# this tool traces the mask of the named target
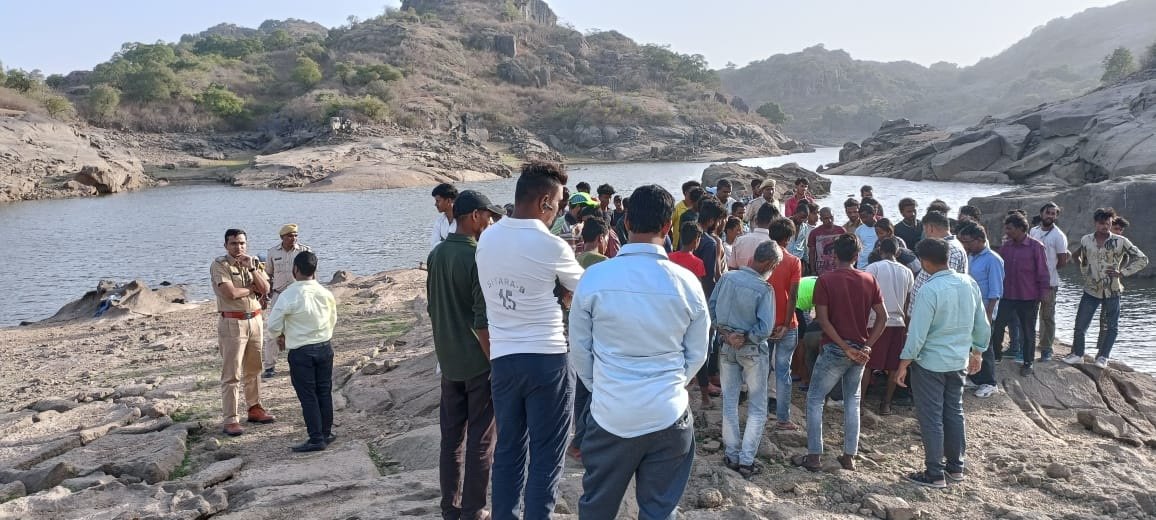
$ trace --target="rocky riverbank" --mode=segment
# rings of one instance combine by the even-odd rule
[[[89,518],[97,510],[101,517],[200,518],[438,518],[438,387],[424,297],[425,272],[405,270],[352,279],[331,285],[340,302],[335,365],[336,443],[326,452],[295,456],[287,447],[301,440],[304,429],[282,358],[278,377],[262,381],[264,405],[280,418],[274,425],[251,425],[244,436],[232,438],[219,435],[219,369],[213,312],[209,305],[150,317],[43,325],[0,330],[6,361],[0,369],[0,518]],[[681,504],[683,519],[808,518],[960,518],[1059,519],[1148,518],[1156,514],[1156,400],[1156,380],[1115,363],[1108,370],[1051,363],[1038,365],[1035,376],[1020,379],[1009,362],[999,370],[1001,392],[987,401],[967,396],[969,481],[938,492],[903,483],[900,473],[919,467],[923,456],[911,408],[896,407],[897,415],[881,417],[873,413],[878,397],[868,396],[863,414],[862,451],[856,472],[843,471],[827,456],[825,471],[814,475],[787,465],[788,456],[804,451],[805,433],[768,433],[759,452],[768,470],[748,482],[721,465],[719,409],[695,410],[698,452],[690,484]],[[581,489],[582,465],[568,459],[557,518],[574,518]],[[827,409],[825,429],[830,454],[842,443],[842,410]],[[619,518],[636,518],[637,507],[629,496]],[[802,396],[796,392],[792,417],[802,422]]]

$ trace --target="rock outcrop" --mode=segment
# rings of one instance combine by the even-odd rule
[[[186,292],[182,286],[163,287],[155,290],[149,288],[144,282],[137,280],[123,284],[104,280],[99,282],[96,289],[88,292],[80,298],[63,306],[56,314],[40,323],[50,323],[97,318],[114,319],[121,319],[134,316],[155,316],[192,307],[186,303]]]
[[[567,128],[552,130],[546,139],[552,147],[570,156],[602,160],[624,161],[653,160],[719,160],[723,159],[782,155],[790,153],[814,151],[811,147],[786,136],[777,128],[761,126],[753,123],[737,121],[731,124],[721,123],[698,125],[678,122],[662,125],[599,126],[580,124]]]
[[[1076,186],[1156,171],[1156,70],[1136,74],[1126,82],[1100,88],[1074,99],[1047,104],[1003,118],[986,118],[977,125],[961,132],[947,133],[903,120],[885,123],[876,134],[859,145],[848,143],[840,154],[840,163],[824,173],[836,174],[894,177],[904,179]]]
[[[153,185],[154,181],[144,174],[141,162],[135,155],[110,140],[98,129],[83,128],[35,114],[6,112],[0,114],[0,202],[52,198],[60,198],[115,193],[134,190]]]
[[[982,211],[987,229],[1003,230],[1002,219],[1010,209],[1024,209],[1031,216],[1047,202],[1054,201],[1063,209],[1061,225],[1067,233],[1071,245],[1075,247],[1082,235],[1091,232],[1093,223],[1092,215],[1097,208],[1110,207],[1133,222],[1141,223],[1149,221],[1148,217],[1154,215],[1151,201],[1156,200],[1156,173],[1143,175],[1136,175],[1074,187],[1054,185],[1029,186],[992,196],[973,198],[968,202]],[[1149,254],[1156,250],[1156,229],[1143,225],[1135,225],[1128,228],[1127,235],[1139,248]],[[1156,276],[1156,266],[1151,264],[1140,272],[1141,276]]]
[[[831,181],[824,177],[795,163],[789,163],[780,167],[768,168],[745,166],[735,163],[711,164],[704,171],[700,180],[704,186],[714,187],[720,179],[727,179],[732,182],[733,194],[749,194],[751,180],[756,179],[762,180],[771,179],[776,180],[776,200],[783,200],[791,196],[794,190],[794,181],[799,178],[805,178],[810,182],[809,186],[811,193],[818,197],[823,197],[830,194]]]

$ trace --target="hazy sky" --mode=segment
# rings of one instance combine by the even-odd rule
[[[730,61],[740,65],[781,52],[793,52],[820,42],[830,49],[843,48],[857,58],[887,61],[906,59],[927,65],[941,60],[967,65],[1006,48],[1052,18],[1074,14],[1086,8],[1113,4],[1116,0],[885,0],[873,2],[854,0],[547,0],[563,21],[584,32],[589,29],[616,30],[642,43],[670,44],[678,52],[705,54],[712,67],[720,68]],[[350,13],[363,18],[380,14],[386,4],[398,5],[398,0],[196,0],[190,1],[126,0],[39,0],[35,2],[0,1],[0,61],[8,68],[42,69],[47,74],[88,68],[109,58],[125,41],[177,41],[182,34],[195,33],[223,21],[253,27],[267,19],[292,17],[315,21],[330,27],[344,23]]]

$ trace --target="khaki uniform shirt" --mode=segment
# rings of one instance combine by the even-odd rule
[[[272,293],[281,293],[296,281],[292,275],[294,259],[299,252],[312,251],[310,247],[298,243],[295,248],[289,251],[285,251],[280,244],[268,251],[266,266],[266,271],[270,279],[270,285]]]
[[[252,312],[260,310],[261,306],[256,295],[252,295],[239,299],[230,299],[221,297],[216,291],[217,286],[224,282],[231,282],[236,288],[245,288],[251,285],[255,275],[246,268],[239,268],[232,264],[232,259],[227,256],[219,256],[213,262],[210,268],[211,282],[217,302],[217,308],[219,312]]]

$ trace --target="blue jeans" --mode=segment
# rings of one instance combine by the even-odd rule
[[[1083,357],[1085,350],[1085,337],[1094,315],[1098,307],[1103,306],[1100,310],[1100,329],[1097,346],[1097,357],[1109,358],[1113,346],[1117,336],[1120,311],[1120,299],[1118,295],[1106,298],[1097,298],[1084,292],[1081,298],[1075,322],[1075,328],[1073,340],[1072,353]]]
[[[823,451],[823,412],[826,396],[833,388],[841,382],[844,401],[844,454],[855,455],[857,451],[860,423],[860,388],[864,367],[848,358],[839,346],[831,343],[824,345],[816,362],[807,396],[807,420],[808,454],[821,455]]]
[[[585,473],[583,477],[583,493],[578,505],[580,519],[611,519],[616,518],[629,483],[634,478],[640,520],[675,520],[676,509],[688,483],[694,457],[694,436],[693,419],[689,410],[669,428],[632,438],[620,438],[602,429],[591,416],[588,421],[587,432],[582,444]]]
[[[723,403],[722,432],[726,456],[742,465],[749,465],[753,464],[763,432],[767,417],[767,397],[769,365],[769,352],[766,342],[756,346],[747,344],[738,350],[724,342],[720,354],[720,373]],[[739,435],[739,397],[744,381],[748,391],[748,406],[746,427],[741,439]]]
[[[962,392],[964,377],[964,371],[944,372],[935,372],[924,369],[916,363],[912,363],[909,370],[915,408],[925,452],[926,473],[933,478],[942,478],[945,470],[954,473],[963,471],[966,447]]]
[[[791,369],[794,353],[798,344],[798,329],[790,329],[781,339],[769,341],[773,363],[776,392],[776,417],[779,422],[790,422],[790,411],[793,383]]]
[[[523,518],[527,520],[546,520],[554,510],[572,418],[573,378],[566,354],[515,354],[492,359],[491,379],[492,397],[498,433],[492,468],[492,519],[497,520],[515,520],[519,518],[518,505],[525,489]]]

